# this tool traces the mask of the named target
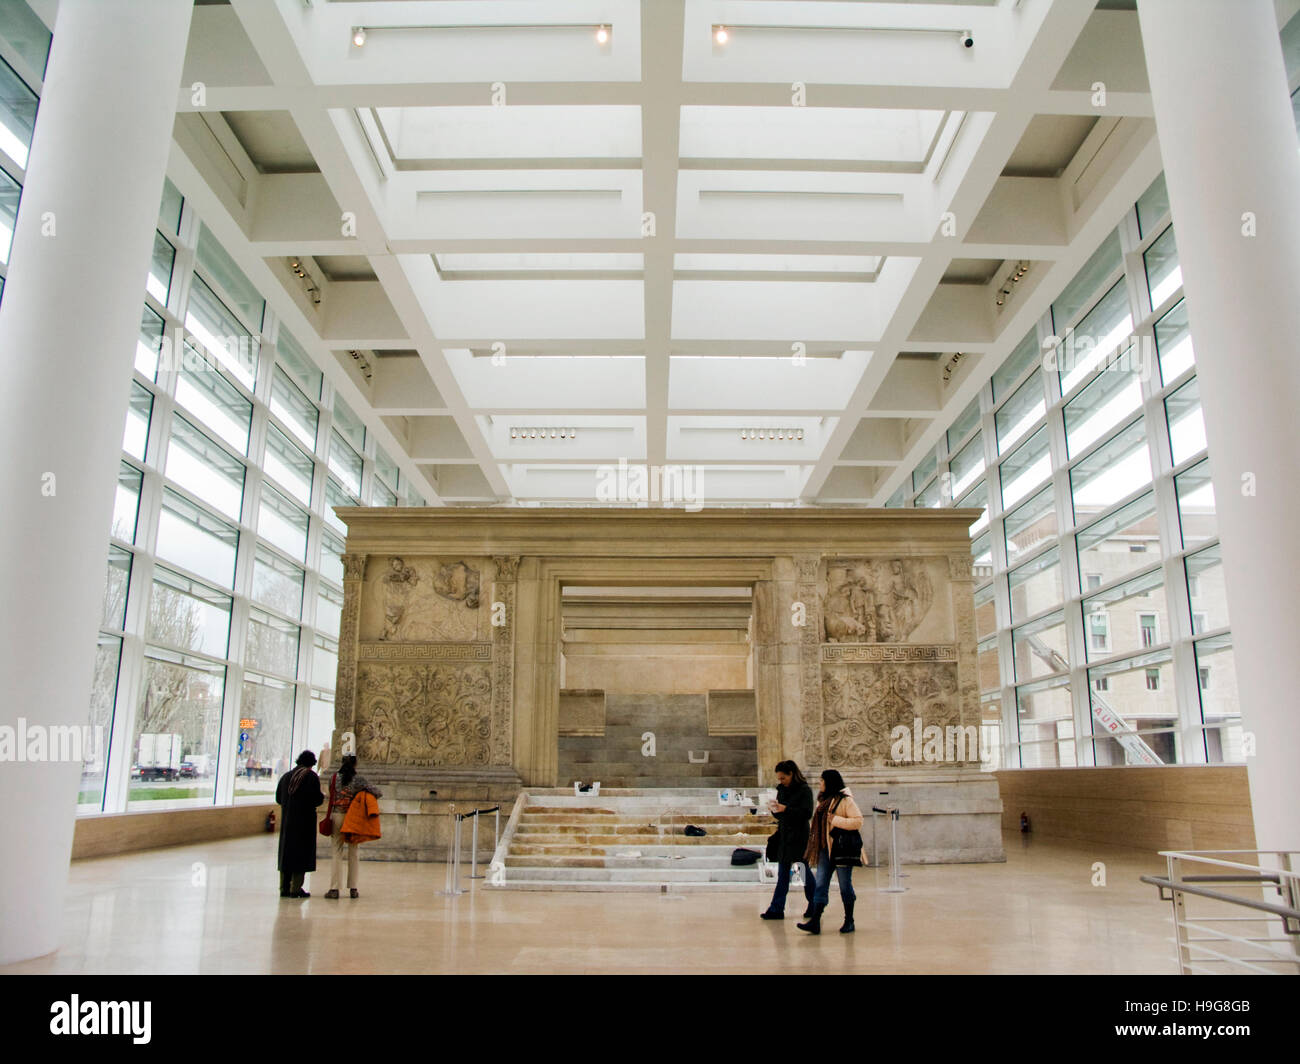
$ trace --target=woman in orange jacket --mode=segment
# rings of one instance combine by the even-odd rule
[[[359,897],[358,882],[359,869],[358,844],[344,837],[343,826],[347,813],[355,798],[364,791],[377,798],[382,797],[382,792],[368,783],[357,771],[357,758],[355,754],[345,756],[341,761],[339,771],[332,777],[330,786],[333,854],[331,888],[323,897],[337,900],[341,884],[343,855],[346,846],[350,897],[354,899]]]
[[[856,896],[852,884],[852,868],[858,858],[847,859],[837,865],[832,856],[832,830],[858,831],[864,818],[838,770],[826,769],[821,775],[818,803],[813,817],[808,845],[805,856],[808,864],[815,872],[816,883],[811,916],[808,921],[797,925],[798,929],[814,934],[820,934],[820,918],[829,901],[829,884],[832,871],[836,872],[845,913],[841,934],[855,931],[853,915]]]

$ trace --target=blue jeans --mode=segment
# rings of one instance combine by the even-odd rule
[[[841,900],[847,902],[855,900],[856,895],[851,882],[853,866],[834,867],[828,851],[823,848],[819,853],[815,870],[816,885],[813,900],[816,905],[827,906],[829,898],[829,886],[832,870],[836,873],[839,885]]]
[[[791,877],[791,872],[793,864],[803,865],[803,888],[806,899],[811,904],[813,897],[813,880],[807,865],[801,858],[794,862],[779,861],[776,885],[773,896],[768,908],[769,912],[783,915]]]

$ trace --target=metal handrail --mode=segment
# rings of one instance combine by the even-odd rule
[[[1160,899],[1170,901],[1181,974],[1222,972],[1224,966],[1261,974],[1275,974],[1278,965],[1300,974],[1300,872],[1294,867],[1300,855],[1297,851],[1266,850],[1225,850],[1217,851],[1160,851],[1168,864],[1167,876],[1142,875],[1140,881],[1158,887]],[[1203,899],[1219,905],[1231,905],[1247,911],[1244,915],[1192,915],[1187,911],[1190,899]],[[1208,884],[1275,892],[1283,899],[1275,902],[1214,888]],[[1263,926],[1264,935],[1252,935],[1246,927],[1238,935],[1219,925],[1244,923]],[[1216,869],[1214,873],[1187,875],[1182,873],[1185,864]],[[1259,863],[1272,858],[1268,865],[1237,859],[1249,856]]]

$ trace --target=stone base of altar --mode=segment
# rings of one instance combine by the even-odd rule
[[[502,832],[522,784],[518,773],[508,766],[487,766],[463,768],[363,765],[363,776],[384,793],[380,802],[382,838],[360,846],[362,860],[439,862],[447,860],[453,835],[452,811],[461,813],[501,805],[500,821]],[[478,857],[483,868],[493,855],[494,815],[482,815],[479,827]],[[332,839],[320,836],[318,848],[318,868],[326,867],[332,853]],[[462,861],[470,861],[472,819],[462,824]],[[323,789],[328,790],[328,780],[323,780]]]
[[[863,838],[868,850],[873,846],[873,820],[876,860],[888,865],[892,843],[890,815],[872,814],[872,806],[882,809],[899,808],[897,836],[900,864],[1005,862],[1001,822],[1002,806],[997,779],[992,774],[975,771],[911,771],[892,774],[847,771],[842,773],[864,815]]]

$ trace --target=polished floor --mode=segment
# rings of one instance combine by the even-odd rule
[[[444,865],[362,862],[361,899],[325,900],[329,864],[309,878],[310,900],[280,900],[273,835],[76,862],[71,870],[63,944],[58,952],[36,960],[0,967],[1,974],[34,973],[746,973],[838,971],[860,973],[1177,973],[1169,908],[1138,875],[1163,871],[1164,860],[1152,853],[1100,845],[1026,838],[1008,834],[1006,864],[906,866],[906,894],[883,894],[887,873],[858,869],[857,933],[838,935],[841,911],[835,886],[824,932],[818,939],[797,931],[793,899],[784,922],[759,921],[768,891],[698,894],[501,892],[465,878],[468,893],[452,898],[436,894],[446,881]],[[1105,886],[1093,885],[1097,861],[1105,864]]]

